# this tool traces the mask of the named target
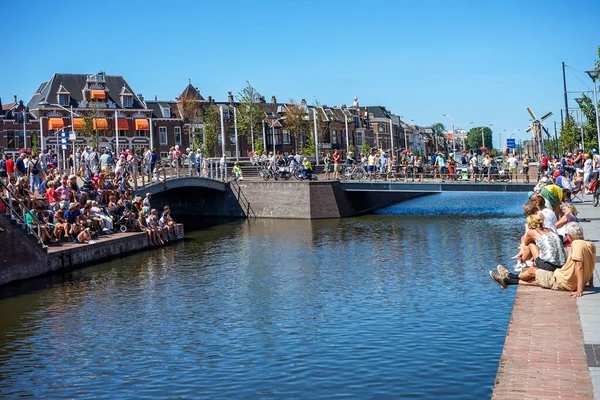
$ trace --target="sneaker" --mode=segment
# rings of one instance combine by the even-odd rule
[[[87,243],[91,244],[95,244],[97,242],[93,240],[92,240]]]
[[[508,277],[510,273],[510,272],[508,269],[501,265],[498,265],[497,268],[498,273],[503,279]]]
[[[516,272],[521,272],[524,267],[526,267],[526,263],[520,261],[515,265],[514,270]]]
[[[489,271],[489,274],[490,276],[503,290],[507,288],[508,286],[505,282],[504,284],[504,279],[499,275],[494,273],[493,271]]]

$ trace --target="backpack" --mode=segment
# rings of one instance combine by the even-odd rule
[[[39,173],[40,172],[39,167],[39,161],[32,161],[34,160],[30,161],[31,173],[34,174],[34,175]]]

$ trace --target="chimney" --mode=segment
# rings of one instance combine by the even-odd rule
[[[234,100],[231,90],[230,92],[229,90],[228,95],[228,102],[231,104],[233,104]]]
[[[141,101],[143,102],[144,100],[144,98],[142,94],[140,93],[141,94],[137,94],[137,96],[140,100]]]
[[[212,96],[208,96],[208,102],[209,104],[212,103],[213,99],[212,101]]]
[[[306,105],[307,104],[305,99],[302,99],[301,101],[301,105]]]
[[[277,103],[276,98],[277,97],[273,96],[271,98],[271,104],[275,104]]]
[[[346,110],[347,108],[346,104],[342,104],[341,108],[342,110]]]
[[[14,104],[17,104],[17,95],[14,95]]]
[[[266,103],[265,97],[264,96],[260,96],[259,101],[261,103]]]

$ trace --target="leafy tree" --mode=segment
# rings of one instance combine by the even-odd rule
[[[189,96],[183,96],[179,98],[179,107],[182,118],[188,130],[188,134],[194,150],[201,147],[202,141],[199,135],[195,135],[193,126],[201,124],[201,117],[202,109],[199,102],[195,99]]]
[[[84,136],[90,143],[92,147],[98,147],[99,143],[99,137],[109,135],[110,131],[109,127],[105,128],[98,128],[94,126],[94,119],[99,118],[106,118],[105,114],[100,112],[98,107],[95,102],[90,102],[88,110],[80,112],[81,117],[85,120],[83,126],[79,128],[78,132]]]
[[[585,121],[582,125],[585,149],[598,148],[597,134],[596,125],[596,117],[594,105],[592,99],[585,94],[583,94],[581,99],[578,103],[580,108],[582,112],[585,117]]]
[[[306,139],[305,144],[304,142],[304,147],[302,150],[302,154],[310,156],[316,156],[316,151],[315,146],[314,139],[310,134]]]
[[[305,107],[298,104],[297,104],[292,98],[287,106],[286,118],[284,121],[284,126],[290,133],[294,140],[294,151],[296,152],[303,147],[305,137],[309,131],[310,122],[307,117],[308,115]]]
[[[439,138],[443,136],[446,131],[445,125],[440,122],[438,122],[431,125],[431,129],[432,129],[434,133],[434,137],[436,148],[436,154],[438,151],[438,144]]]
[[[39,142],[38,135],[33,134],[31,140],[31,148],[32,154],[36,154],[38,152],[39,148]]]
[[[204,121],[205,151],[206,157],[213,157],[218,154],[217,147],[218,138],[220,131],[220,110],[213,102],[204,109],[203,121]]]
[[[252,151],[261,154],[256,145],[261,134],[262,128],[262,121],[265,117],[264,112],[260,106],[260,102],[261,94],[247,81],[246,87],[239,92],[237,96],[237,99],[240,104],[237,111],[237,121],[239,134],[246,136],[252,145]],[[252,141],[252,136],[254,136],[254,144]]]
[[[567,115],[567,119],[561,129],[559,141],[560,139],[561,148],[566,149],[573,151],[577,144],[580,139],[576,123],[571,115]]]
[[[482,127],[475,127],[471,128],[467,134],[466,143],[467,148],[475,150],[481,148],[483,144],[482,141],[482,130],[484,135],[485,143],[487,148],[492,148],[492,142],[493,132],[487,125]]]

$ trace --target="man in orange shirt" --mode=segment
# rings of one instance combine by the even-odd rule
[[[492,279],[505,290],[510,285],[520,284],[541,286],[541,287],[554,290],[570,291],[572,297],[582,297],[585,284],[593,288],[593,275],[596,259],[596,247],[594,243],[584,240],[582,226],[578,223],[573,222],[566,225],[566,236],[571,242],[571,250],[565,264],[560,268],[553,271],[546,270],[535,267],[531,267],[518,275],[511,273],[501,265],[497,266],[498,274],[491,271],[489,273]]]

